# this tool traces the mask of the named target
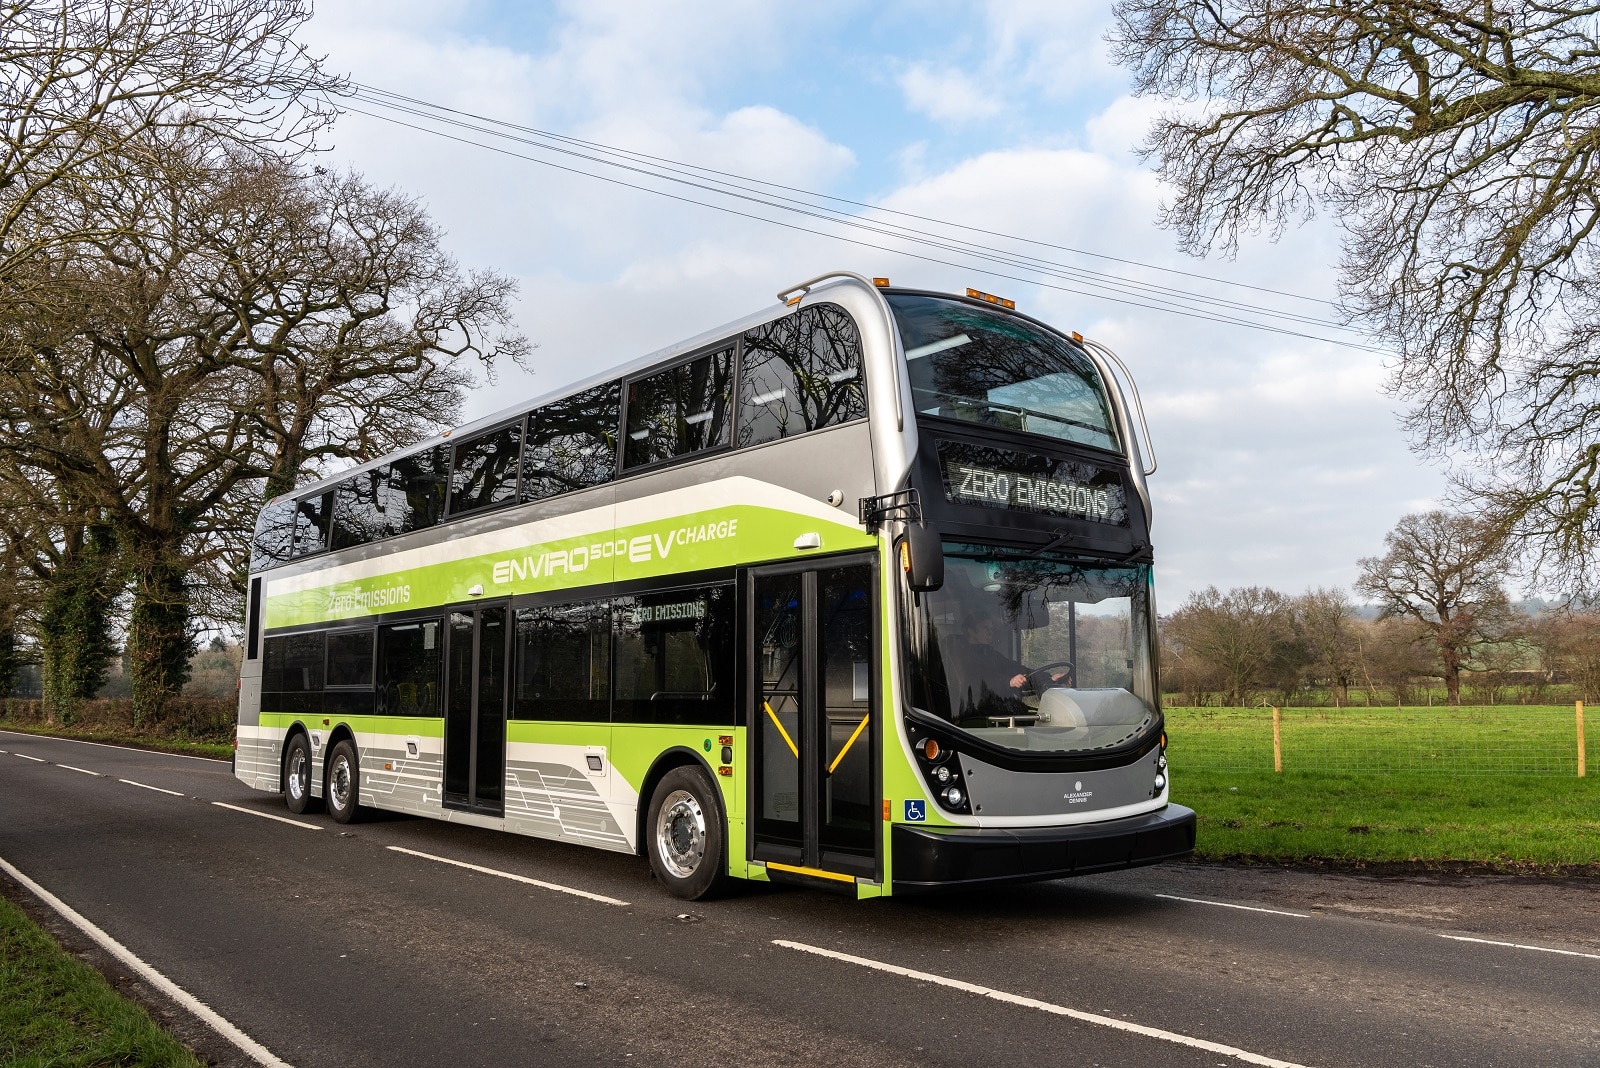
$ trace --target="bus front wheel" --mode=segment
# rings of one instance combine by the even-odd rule
[[[717,791],[706,775],[696,766],[675,767],[660,780],[652,796],[647,825],[648,837],[646,847],[654,874],[673,895],[690,900],[706,897],[721,887],[726,878],[726,828]]]
[[[359,811],[359,763],[354,744],[346,738],[335,745],[328,759],[327,779],[324,793],[329,813],[337,822],[348,823],[355,819]]]
[[[312,758],[308,738],[302,733],[296,733],[289,741],[285,749],[283,772],[283,792],[288,810],[293,813],[302,814],[313,809],[315,803],[310,791]]]

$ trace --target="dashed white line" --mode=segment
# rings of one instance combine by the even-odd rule
[[[210,802],[215,806],[238,812],[281,822],[305,829],[319,831],[323,828],[317,825],[244,807],[214,801]]]
[[[102,777],[100,773],[86,769],[70,765],[62,764],[58,764],[55,766],[65,769],[97,777]]]
[[[49,762],[43,758],[40,758],[22,753],[15,753],[12,755],[16,755],[23,759],[35,762],[46,763]]]
[[[553,891],[564,893],[611,905],[628,906],[629,902],[596,893],[532,878],[397,846],[388,846],[388,850],[507,879]]]
[[[1458,935],[1440,934],[1440,937],[1461,942],[1473,943],[1504,947],[1600,960],[1600,954],[1591,953],[1485,939]]]
[[[1296,1063],[1269,1057],[1227,1045],[1046,1002],[967,982],[810,945],[781,939],[772,941],[778,946],[854,964],[871,969],[967,992],[1011,1004],[1201,1050],[1269,1068],[1307,1068]]]
[[[176,791],[153,786],[126,779],[118,779],[119,782],[149,790],[175,796],[182,797],[187,796],[180,791]]]
[[[90,938],[157,989],[199,1018],[265,1068],[292,1068],[288,1064],[205,1004],[134,954],[127,948],[1,857],[0,867]]]
[[[1267,908],[1185,897],[1167,894],[1158,893],[1153,896],[1160,898],[1198,904],[1298,918],[1314,918],[1309,914]]]

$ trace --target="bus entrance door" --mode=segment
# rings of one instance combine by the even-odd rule
[[[766,862],[769,872],[790,872],[853,883],[855,876],[876,877],[879,829],[877,653],[874,566],[871,558],[853,558],[752,571],[749,608],[753,653],[754,706],[749,717],[753,779],[753,859]]]
[[[503,813],[503,784],[505,765],[505,699],[509,635],[507,606],[501,604],[453,611],[449,614],[445,716],[443,807],[496,815]]]

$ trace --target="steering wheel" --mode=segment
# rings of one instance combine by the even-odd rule
[[[1070,661],[1063,660],[1051,662],[1027,672],[1028,681],[1035,693],[1041,694],[1051,686],[1059,684],[1050,676],[1059,669],[1067,669],[1062,674],[1066,677],[1071,677],[1075,684],[1075,665]]]

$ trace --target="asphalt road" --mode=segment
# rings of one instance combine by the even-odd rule
[[[292,1066],[654,1065],[1226,1065],[1283,1062],[1305,1065],[1600,1065],[1600,890],[1591,882],[1536,884],[1489,880],[1381,882],[1368,879],[1176,865],[974,894],[858,902],[803,890],[753,887],[719,901],[684,904],[653,885],[644,860],[418,819],[385,817],[343,828],[320,814],[291,823],[280,799],[243,788],[222,763],[0,732],[0,856]],[[157,1007],[215,1063],[253,1063],[181,1011]],[[443,858],[615,900],[601,900],[430,859]],[[75,933],[66,942],[123,973]],[[0,875],[9,897],[30,896]]]

